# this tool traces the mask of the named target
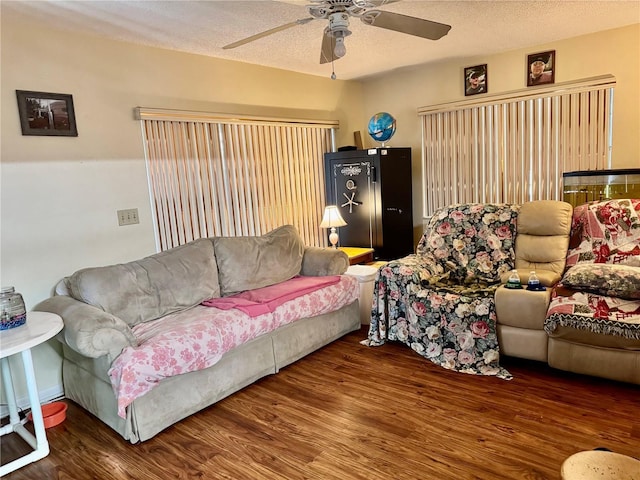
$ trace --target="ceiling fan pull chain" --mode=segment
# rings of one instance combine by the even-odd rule
[[[333,53],[331,57],[332,73],[330,78],[333,80],[336,80],[337,77],[336,76],[334,66],[334,58]],[[332,53],[333,51],[333,44],[332,46]]]

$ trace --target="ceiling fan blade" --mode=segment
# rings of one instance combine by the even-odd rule
[[[367,12],[361,18],[362,22],[366,24],[399,32],[433,40],[438,40],[447,34],[452,26],[432,21],[390,12],[373,10]]]
[[[325,28],[322,41],[320,60],[320,64],[330,63],[332,60],[336,59],[334,53],[334,41],[332,36],[331,36],[329,28]]]
[[[315,19],[312,17],[308,17],[294,21],[265,31],[251,36],[224,46],[221,48],[226,49],[232,49],[267,36],[296,26],[305,24]]]
[[[397,2],[401,0],[365,0],[366,3],[371,5],[377,8],[378,7],[389,4]],[[367,8],[371,8],[369,5]]]

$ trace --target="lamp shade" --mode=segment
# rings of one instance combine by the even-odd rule
[[[340,214],[338,207],[335,205],[330,205],[325,207],[324,215],[320,224],[320,228],[329,228],[346,226],[347,224]]]

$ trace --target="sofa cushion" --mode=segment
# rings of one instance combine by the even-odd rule
[[[516,268],[525,271],[542,271],[555,272],[554,281],[544,285],[552,285],[558,281],[564,270],[570,234],[572,209],[570,203],[548,200],[535,200],[537,201],[525,202],[521,207],[517,222],[517,236],[515,240]]]
[[[213,247],[209,239],[201,239],[130,263],[101,267],[88,268],[77,271],[69,278],[67,284],[70,296],[76,299],[101,309],[123,320],[131,326],[161,317],[167,314],[197,305],[205,299],[220,295],[217,270]]]
[[[300,273],[304,251],[304,245],[294,226],[290,225],[284,225],[262,236],[216,237],[212,238],[216,254],[220,284],[221,294],[225,296],[241,291],[264,287],[288,280]]]
[[[562,280],[562,285],[571,289],[589,291],[601,295],[631,299],[640,299],[640,267],[612,264],[578,264],[568,269]]]

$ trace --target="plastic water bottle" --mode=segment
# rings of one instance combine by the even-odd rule
[[[18,293],[16,293],[14,287],[2,287],[0,290],[0,330],[5,330],[20,326],[26,322],[26,311],[24,302],[22,296]]]
[[[529,276],[527,290],[538,291],[539,291],[545,288],[541,286],[539,279],[536,274],[535,271],[531,271]]]
[[[505,288],[514,289],[521,289],[524,287],[522,287],[518,273],[516,269],[513,269],[505,285]]]

